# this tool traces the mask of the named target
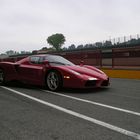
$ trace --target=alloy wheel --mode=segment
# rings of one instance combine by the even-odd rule
[[[59,81],[60,83],[60,79],[58,73],[57,73],[53,71],[51,72],[47,75],[47,85],[50,90],[54,91],[58,89],[60,85]]]

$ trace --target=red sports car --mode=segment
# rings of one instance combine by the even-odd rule
[[[14,63],[10,62],[0,62],[0,85],[2,85],[7,82],[9,81],[18,80],[24,83],[36,85],[40,85],[48,87],[48,89],[54,91],[58,90],[63,87],[76,88],[91,88],[104,86],[108,86],[109,84],[109,79],[107,75],[103,72],[100,70],[92,66],[84,65],[76,65],[61,56],[45,54],[47,55],[33,55],[23,59]]]

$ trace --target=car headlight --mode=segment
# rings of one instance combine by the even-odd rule
[[[87,78],[90,80],[97,80],[97,78],[91,77]]]

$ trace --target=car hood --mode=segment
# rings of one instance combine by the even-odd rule
[[[86,66],[81,66],[78,65],[74,66],[66,66],[62,68],[65,69],[67,71],[71,71],[71,70],[79,73],[83,75],[89,76],[101,79],[107,79],[108,77],[105,73],[98,69],[94,67],[88,66],[90,67]]]

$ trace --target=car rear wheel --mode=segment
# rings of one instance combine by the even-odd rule
[[[4,72],[1,68],[0,71],[0,85],[3,85],[5,80],[4,79]]]
[[[46,83],[49,90],[54,91],[60,90],[62,86],[62,81],[61,74],[59,72],[55,71],[51,71],[47,74],[46,79]]]

